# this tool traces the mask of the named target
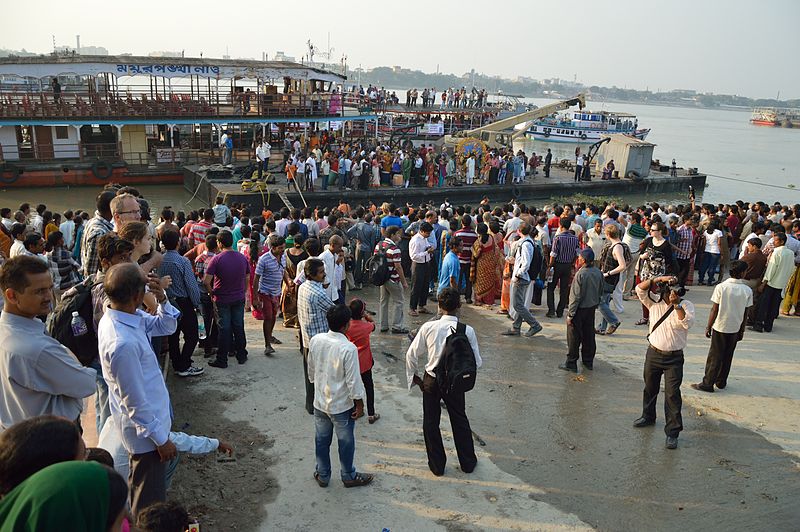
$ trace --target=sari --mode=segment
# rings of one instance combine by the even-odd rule
[[[297,295],[298,289],[297,285],[292,284],[291,286],[284,283],[281,298],[281,306],[284,322],[284,327],[291,328],[299,328],[297,304]],[[309,258],[308,252],[304,250],[298,255],[289,254],[288,249],[285,253],[286,257],[286,271],[290,279],[295,279],[297,274],[297,267],[300,262]]]
[[[470,275],[473,286],[474,298],[477,303],[481,303],[487,305],[493,305],[497,296],[497,279],[501,269],[500,256],[495,240],[490,236],[486,243],[482,243],[480,237],[474,244],[472,248],[472,262],[470,271]]]
[[[429,155],[427,162],[426,168],[427,176],[427,187],[434,187],[437,181],[436,174],[436,166],[431,157]]]

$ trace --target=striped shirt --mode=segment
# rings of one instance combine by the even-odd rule
[[[205,242],[207,232],[212,226],[211,222],[203,220],[194,224],[193,224],[189,232],[189,242],[192,247]]]
[[[459,256],[459,262],[463,265],[468,265],[471,263],[472,255],[472,249],[473,245],[478,238],[477,233],[470,227],[463,228],[455,232],[454,235],[460,238],[462,242],[462,250]]]
[[[689,258],[691,254],[693,241],[693,232],[692,228],[684,224],[679,227],[677,231],[678,235],[678,241],[676,245],[677,249],[676,256],[677,259],[685,260]]]
[[[309,346],[310,341],[315,335],[327,332],[329,328],[327,320],[327,311],[335,305],[328,296],[324,287],[317,281],[307,280],[298,287],[297,304],[298,320],[300,325],[303,343],[305,346]]]
[[[259,293],[271,296],[280,296],[282,281],[286,265],[286,261],[285,254],[281,254],[277,259],[272,252],[267,252],[260,256],[255,269],[255,275],[260,276],[258,288]]]
[[[190,261],[174,250],[169,250],[164,254],[162,262],[158,269],[159,275],[162,276],[169,275],[173,281],[166,291],[169,298],[188,298],[195,308],[200,306],[200,293],[196,278]]]
[[[81,280],[78,271],[79,265],[72,257],[71,253],[67,250],[63,248],[57,248],[47,254],[49,259],[50,269],[55,289],[66,290],[78,284]]]
[[[210,260],[217,253],[206,250],[197,257],[194,262],[194,266],[195,272],[199,282],[203,283],[202,282],[204,278],[207,264]]]
[[[375,248],[375,254],[381,251],[386,254],[389,266],[390,280],[394,282],[399,282],[399,274],[397,269],[401,262],[401,250],[391,239],[387,238],[378,243]]]
[[[566,232],[556,235],[554,239],[550,256],[555,258],[555,262],[572,264],[574,262],[580,249],[578,237],[570,232]]]
[[[97,250],[97,244],[100,237],[108,233],[113,232],[113,227],[112,223],[96,213],[94,217],[88,221],[84,230],[80,247],[81,251],[81,263],[84,269],[84,278],[99,271],[100,263],[99,256]]]

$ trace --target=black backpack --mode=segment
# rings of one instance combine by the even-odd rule
[[[542,253],[538,246],[531,242],[533,248],[533,252],[531,260],[528,271],[528,275],[531,282],[538,278],[541,272],[543,263],[543,258]]]
[[[476,380],[477,366],[473,350],[466,335],[466,324],[459,322],[446,339],[441,358],[435,369],[436,383],[443,394],[468,392],[473,389]]]
[[[87,280],[64,293],[60,302],[49,316],[46,325],[48,334],[70,350],[84,366],[88,366],[99,356],[98,339],[93,323],[92,287],[96,284]],[[87,325],[87,333],[79,338],[74,337],[71,325],[72,315],[75,310],[84,319]]]
[[[373,285],[378,286],[384,285],[391,277],[389,265],[385,247],[381,244],[375,253],[367,262],[366,267],[369,277],[369,278]]]

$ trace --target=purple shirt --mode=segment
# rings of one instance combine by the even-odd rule
[[[213,300],[220,304],[230,304],[245,300],[245,289],[247,277],[250,272],[249,262],[243,254],[229,250],[213,256],[207,265],[205,273],[214,277],[213,286]]]

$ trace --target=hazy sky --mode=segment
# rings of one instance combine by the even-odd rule
[[[800,98],[800,71],[796,57],[800,51],[800,0],[508,0],[499,2],[414,0],[385,2],[369,0],[363,2],[301,1],[221,2],[217,0],[199,0],[171,2],[142,0],[121,2],[88,0],[4,0],[0,22],[0,48],[24,49],[45,53],[52,50],[53,34],[58,45],[75,45],[75,34],[81,34],[81,44],[105,46],[111,54],[127,52],[144,55],[153,50],[185,50],[187,56],[221,57],[228,46],[231,57],[261,58],[262,50],[272,57],[278,49],[299,59],[305,52],[309,37],[319,50],[326,48],[329,31],[335,61],[347,54],[349,67],[395,65],[428,71],[462,74],[472,69],[494,76],[574,79],[587,84],[657,90],[683,88],[758,97]]]

